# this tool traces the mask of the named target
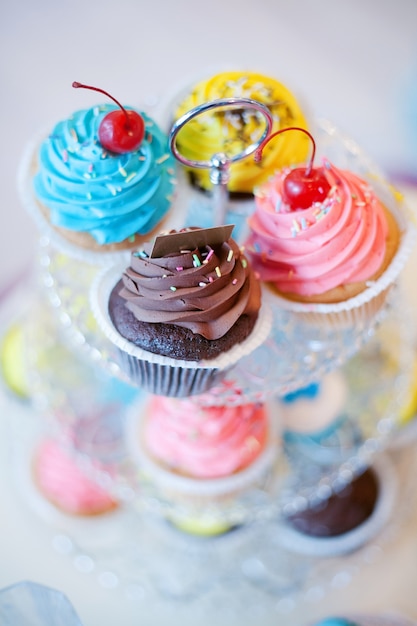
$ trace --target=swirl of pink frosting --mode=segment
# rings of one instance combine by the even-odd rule
[[[83,473],[72,456],[55,441],[49,439],[42,442],[37,451],[34,463],[34,472],[38,486],[47,499],[67,513],[78,515],[96,515],[116,508],[117,504],[106,491]]]
[[[260,404],[249,404],[238,406],[219,406],[201,407],[189,399],[179,399],[155,396],[150,401],[149,413],[144,430],[144,443],[149,453],[156,459],[176,472],[196,478],[207,479],[227,476],[245,468],[257,458],[264,448],[267,440],[268,430],[267,415],[264,406]]]
[[[289,170],[282,171],[256,191],[256,211],[248,220],[250,232],[246,245],[247,252],[261,280],[274,283],[280,292],[309,296],[320,294],[340,285],[368,280],[380,267],[384,259],[388,229],[384,208],[373,192],[368,183],[349,171],[339,170],[325,159],[322,170],[330,184],[330,190],[323,203],[315,203],[307,209],[292,211],[284,202],[282,196],[283,181]]]

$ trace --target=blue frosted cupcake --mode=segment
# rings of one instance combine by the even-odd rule
[[[36,219],[42,232],[50,236],[52,241],[66,252],[83,251],[93,253],[113,252],[137,247],[143,240],[160,230],[173,203],[175,188],[175,161],[168,148],[167,136],[146,113],[132,109],[143,121],[144,134],[137,148],[121,153],[112,152],[103,146],[100,131],[102,125],[109,115],[120,110],[115,104],[103,104],[74,112],[69,118],[60,121],[52,127],[50,133],[29,149],[23,160],[19,174],[21,191],[25,205]]]
[[[314,382],[305,387],[281,397],[277,403],[277,414],[282,426],[284,448],[288,457],[296,464],[303,463],[306,458],[322,466],[330,465],[339,462],[341,458],[351,453],[360,444],[362,437],[359,429],[354,422],[350,420],[346,409],[348,397],[348,384],[341,370],[336,370],[324,376],[320,382]]]

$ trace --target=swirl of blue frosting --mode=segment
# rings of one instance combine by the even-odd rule
[[[38,152],[39,170],[34,179],[34,191],[39,202],[49,209],[51,224],[75,231],[88,232],[100,245],[120,242],[137,234],[145,235],[154,229],[168,211],[172,203],[175,184],[175,161],[169,151],[167,137],[153,120],[143,112],[139,112],[145,123],[145,137],[137,150],[124,154],[114,154],[103,149],[98,138],[98,130],[101,121],[106,114],[117,107],[111,103],[75,112],[71,117],[56,124],[50,136],[43,141]]]

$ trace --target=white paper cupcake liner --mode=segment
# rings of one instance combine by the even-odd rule
[[[36,171],[36,156],[40,143],[48,134],[49,130],[44,130],[36,135],[26,146],[19,164],[17,175],[17,188],[23,206],[34,221],[39,231],[55,249],[72,258],[96,266],[111,266],[124,260],[128,263],[131,250],[109,250],[103,251],[90,249],[79,246],[64,237],[48,220],[43,213],[35,197],[33,187],[33,178]],[[175,193],[173,204],[165,216],[161,220],[161,230],[177,229],[184,227],[185,209],[183,203],[179,201],[178,194]]]
[[[329,537],[317,537],[309,536],[297,530],[287,522],[280,521],[277,537],[281,545],[292,552],[305,555],[324,558],[344,555],[356,551],[379,534],[387,524],[394,513],[398,495],[398,481],[395,469],[388,456],[382,454],[372,465],[378,481],[378,498],[372,513],[364,522],[352,530],[341,535]]]
[[[271,329],[272,321],[272,313],[269,306],[262,304],[254,329],[245,340],[215,358],[198,361],[188,361],[159,355],[143,350],[120,335],[114,327],[108,311],[108,305],[110,293],[119,280],[126,267],[126,264],[105,269],[98,274],[92,286],[91,295],[91,307],[98,325],[109,341],[117,347],[120,361],[120,366],[134,384],[149,392],[162,395],[181,397],[203,393],[216,384],[239,360],[253,351],[265,341]]]

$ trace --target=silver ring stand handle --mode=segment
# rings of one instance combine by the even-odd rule
[[[174,123],[169,134],[169,148],[176,159],[185,166],[200,169],[210,169],[210,180],[213,185],[213,201],[214,225],[218,226],[224,224],[225,220],[227,197],[227,187],[230,177],[230,164],[241,160],[253,153],[271,132],[273,123],[272,115],[267,107],[258,101],[246,98],[228,98],[219,99],[202,104],[188,111]],[[265,122],[265,130],[256,142],[249,145],[241,152],[233,156],[229,156],[223,152],[214,154],[209,161],[188,159],[179,152],[176,143],[178,133],[190,120],[204,113],[219,108],[246,109],[253,109],[264,116]]]

